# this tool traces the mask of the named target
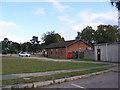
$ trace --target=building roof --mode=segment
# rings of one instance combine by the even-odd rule
[[[94,44],[94,46],[100,46],[107,45],[116,44],[120,44],[120,42],[114,42],[112,43],[106,43]]]
[[[44,49],[48,49],[57,48],[64,48],[75,43],[75,42],[79,41],[79,40],[71,40],[69,41],[65,41],[54,43],[51,44],[46,46],[45,48],[44,46]],[[92,46],[87,43],[81,40],[80,41],[81,41],[89,45],[90,46]]]

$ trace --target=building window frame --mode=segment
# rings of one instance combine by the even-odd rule
[[[56,49],[56,55],[58,53],[58,49]]]
[[[63,55],[64,51],[62,49],[61,51],[61,55]]]
[[[51,55],[53,53],[53,49],[51,49]]]

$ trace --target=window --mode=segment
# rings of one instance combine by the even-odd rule
[[[51,53],[52,55],[52,50]]]
[[[56,55],[58,51],[58,50],[57,48],[56,51]]]
[[[53,50],[52,48],[51,51],[51,55],[53,51]]]
[[[63,55],[63,50],[61,50],[61,55]]]
[[[86,48],[86,50],[93,50],[91,49],[93,48],[90,47]]]

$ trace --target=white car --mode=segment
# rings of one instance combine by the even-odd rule
[[[30,54],[26,52],[21,52],[20,51],[19,56],[21,56],[24,57],[22,56],[30,57]]]

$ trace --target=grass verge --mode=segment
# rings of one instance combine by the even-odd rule
[[[18,57],[3,57],[2,60],[2,72],[3,76],[5,74],[15,74],[24,73],[28,73],[43,72],[51,71],[64,70],[74,69],[83,68],[92,67],[99,66],[108,65],[106,64],[101,64],[89,63],[85,63],[69,62],[62,62],[46,61],[41,61],[37,59],[33,59]]]
[[[115,63],[117,62],[105,61],[99,61],[91,59],[74,59],[62,58],[51,57],[47,57],[47,58],[52,59],[64,60],[68,60],[79,61],[85,61],[98,62],[106,62],[111,63]]]
[[[27,78],[31,78],[28,80],[23,79],[25,78],[10,79],[2,80],[2,84],[4,85],[8,85],[21,84],[27,83],[38,82],[50,80],[53,80],[62,78],[66,78],[74,76],[87,74],[101,71],[107,70],[111,68],[112,67],[107,67],[105,68],[100,68],[88,70],[83,71],[79,71],[64,73],[56,74],[43,76],[37,77],[25,77]]]
[[[45,57],[41,54],[38,54],[34,53],[36,54],[31,54],[32,57]]]

